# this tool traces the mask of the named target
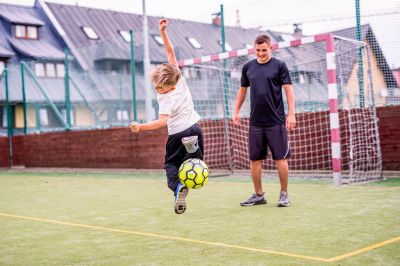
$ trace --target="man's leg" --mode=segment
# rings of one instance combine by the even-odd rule
[[[251,169],[251,174],[253,182],[254,188],[255,193],[259,195],[263,195],[262,184],[262,160],[258,160],[254,161],[251,161],[250,167]]]
[[[288,187],[288,176],[289,172],[288,161],[285,159],[281,159],[283,160],[276,160],[276,164],[280,181],[281,189],[281,191],[283,191],[287,193]]]
[[[264,194],[262,190],[262,160],[251,160],[251,164],[250,165],[252,178],[254,187],[255,193],[251,195],[248,199],[240,203],[241,206],[250,206],[262,204],[266,204],[267,202],[265,198],[264,199]]]
[[[276,163],[281,186],[281,189],[277,206],[280,207],[289,207],[290,205],[290,201],[287,190],[288,190],[288,175],[289,171],[288,162],[285,158],[281,160],[276,160]]]

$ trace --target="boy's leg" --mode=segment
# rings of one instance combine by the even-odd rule
[[[187,134],[189,134],[190,135],[184,137],[181,139],[182,143],[184,146],[187,153],[186,158],[192,158],[203,159],[203,153],[204,147],[203,140],[203,136],[201,128],[198,124],[195,124],[189,128]]]
[[[189,190],[185,186],[180,183],[178,176],[178,170],[180,165],[183,161],[183,159],[186,153],[185,149],[182,145],[180,136],[176,134],[169,136],[166,147],[165,163],[164,166],[166,172],[167,178],[168,186],[174,193],[175,198],[174,209],[176,214],[182,214],[186,209],[186,204],[185,199]]]

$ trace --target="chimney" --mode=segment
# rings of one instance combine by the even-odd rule
[[[221,18],[220,13],[216,13],[212,15],[215,15],[215,17],[213,17],[212,22],[213,25],[220,27],[221,25]]]
[[[241,26],[239,12],[239,10],[236,10],[236,27],[239,27],[240,29]]]
[[[294,28],[294,37],[297,39],[301,38],[303,36],[302,31],[302,23],[295,23],[293,24]]]

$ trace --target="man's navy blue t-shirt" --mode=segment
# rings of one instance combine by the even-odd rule
[[[284,105],[282,95],[282,85],[287,84],[292,84],[288,69],[285,63],[273,57],[266,63],[262,64],[258,63],[256,59],[250,61],[245,64],[242,69],[241,86],[244,87],[250,87],[251,112],[250,115],[250,125],[255,126],[263,126],[280,125],[285,123],[285,118]]]

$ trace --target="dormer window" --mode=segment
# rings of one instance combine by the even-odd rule
[[[39,39],[38,28],[38,26],[17,24],[16,26],[15,24],[15,37],[21,39],[32,39],[36,40]]]
[[[86,36],[90,39],[95,40],[99,39],[98,35],[97,34],[92,27],[87,26],[83,26],[82,29]]]
[[[153,35],[153,37],[155,40],[159,45],[163,45],[164,44],[161,36],[159,35]]]
[[[128,31],[126,31],[120,30],[119,33],[126,42],[130,42],[131,40],[130,32]]]
[[[187,39],[192,46],[197,49],[201,49],[202,47],[200,43],[194,38],[192,37],[188,37]]]

